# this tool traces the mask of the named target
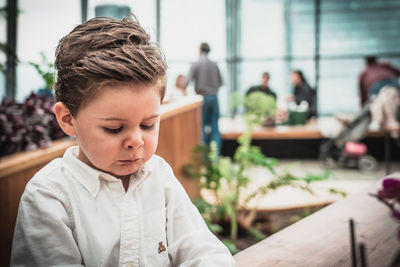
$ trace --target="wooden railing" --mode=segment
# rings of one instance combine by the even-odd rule
[[[353,218],[355,225],[355,236],[357,244],[364,243],[366,250],[367,266],[376,266],[385,267],[390,265],[395,256],[400,250],[400,241],[397,234],[400,226],[391,216],[388,208],[368,193],[376,193],[378,188],[381,188],[381,180],[371,187],[337,202],[309,216],[235,255],[237,267],[278,266],[302,266],[306,267],[335,266],[352,266],[349,224],[349,219]],[[400,173],[396,173],[392,175],[400,178]]]

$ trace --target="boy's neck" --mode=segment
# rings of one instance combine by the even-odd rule
[[[126,177],[122,177],[120,178],[122,182],[123,186],[125,190],[126,193],[129,187],[130,177],[131,176],[124,176]]]

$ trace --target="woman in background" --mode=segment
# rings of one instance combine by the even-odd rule
[[[289,100],[287,101],[293,101],[298,105],[303,101],[307,102],[309,107],[308,118],[315,116],[317,116],[316,107],[316,94],[315,90],[311,88],[311,87],[306,80],[301,70],[293,70],[291,74],[291,80],[294,87],[293,95],[289,95],[287,99]]]

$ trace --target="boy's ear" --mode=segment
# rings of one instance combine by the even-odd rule
[[[59,125],[64,132],[65,133],[70,136],[75,136],[75,130],[73,122],[74,122],[74,119],[68,108],[66,107],[64,103],[60,102],[57,102],[54,107],[54,109],[57,121]]]

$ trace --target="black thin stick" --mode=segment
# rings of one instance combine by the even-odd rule
[[[354,223],[353,219],[350,219],[349,221],[350,235],[351,253],[352,266],[355,267],[357,267],[356,243],[355,238]]]
[[[361,244],[360,242],[359,247],[361,262],[361,267],[367,267],[367,260],[365,252],[365,246],[362,242]]]

